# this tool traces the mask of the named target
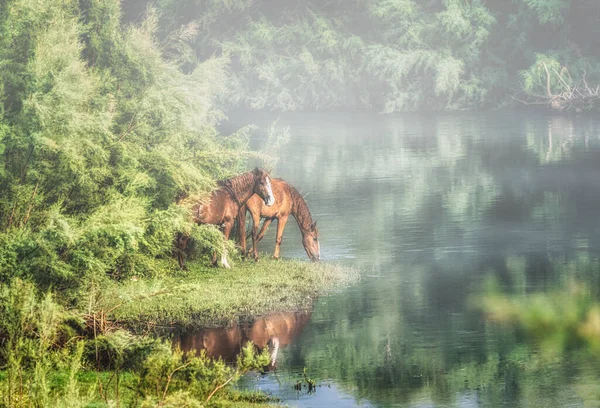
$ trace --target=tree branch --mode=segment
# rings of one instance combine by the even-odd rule
[[[169,374],[167,378],[167,382],[165,387],[161,401],[159,405],[160,406],[164,403],[168,390],[171,381],[174,374],[178,371],[190,365],[192,363],[190,362],[187,363],[175,369]]]
[[[546,64],[543,61],[542,64],[546,72],[547,76],[546,81],[547,95],[548,97],[552,97],[553,96],[551,91],[550,82],[550,74]]]
[[[218,386],[210,393],[205,402],[206,403],[208,403],[212,397],[216,392],[224,387],[234,379],[236,375],[235,375],[231,377],[226,381],[226,382]]]

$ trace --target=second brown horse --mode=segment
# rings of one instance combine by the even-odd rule
[[[275,201],[268,172],[259,168],[254,170],[221,182],[221,187],[211,193],[210,200],[204,203],[197,203],[191,207],[193,222],[200,224],[211,224],[221,226],[225,240],[228,239],[238,213],[240,209],[253,194],[267,207],[273,205]],[[178,238],[179,254],[179,263],[181,268],[185,269],[184,251],[190,236],[182,235]],[[223,266],[229,269],[225,250],[223,250],[221,260]],[[212,258],[213,265],[216,265],[216,251]]]
[[[265,205],[262,199],[256,195],[251,197],[240,210],[239,217],[239,232],[240,244],[243,254],[246,255],[246,209],[250,212],[253,221],[252,232],[253,250],[255,261],[259,258],[257,246],[259,241],[263,238],[269,225],[273,220],[277,219],[277,227],[275,251],[273,255],[274,259],[279,259],[283,233],[289,215],[293,215],[297,222],[301,232],[303,245],[309,258],[315,262],[320,260],[320,247],[318,239],[318,231],[305,201],[301,194],[292,186],[282,179],[272,179],[272,188],[275,199],[275,205],[269,206]],[[257,236],[258,227],[261,218],[265,218],[262,228]]]

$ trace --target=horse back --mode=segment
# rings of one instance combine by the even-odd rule
[[[238,204],[233,199],[229,193],[224,189],[217,189],[212,193],[208,202],[201,205],[200,206],[196,215],[197,222],[205,224],[210,224],[219,225],[233,220],[237,215],[239,208]]]

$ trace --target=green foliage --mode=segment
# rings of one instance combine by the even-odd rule
[[[591,85],[600,82],[600,61],[592,58],[583,58],[575,55],[570,51],[551,51],[548,55],[542,54],[537,54],[535,63],[527,69],[520,72],[522,93],[525,99],[540,104],[544,103],[555,110],[588,111],[594,110],[599,106],[600,98],[600,88]]]
[[[172,48],[173,39],[159,40],[157,11],[149,8],[141,24],[121,25],[120,2],[115,0],[84,1],[14,0],[0,7],[0,79],[0,150],[3,160],[0,177],[0,276],[6,280],[14,276],[33,279],[42,286],[60,288],[71,294],[91,276],[108,276],[119,279],[160,273],[154,266],[158,258],[170,258],[177,232],[192,231],[200,249],[222,248],[222,240],[213,228],[193,228],[184,208],[174,203],[184,196],[203,197],[214,187],[215,181],[239,172],[247,159],[248,128],[230,136],[220,136],[215,128],[223,116],[213,105],[214,98],[223,91],[226,81],[227,58],[210,58],[184,71]],[[177,32],[174,37],[189,38],[189,33]]]
[[[241,71],[245,74],[234,76],[236,86],[228,92],[228,103],[245,105],[255,109],[264,109],[299,110],[306,106],[310,106],[316,109],[326,109],[345,105],[359,106],[359,101],[352,97],[352,87],[360,86],[360,75],[353,71],[352,67],[361,62],[357,55],[363,44],[359,37],[346,35],[339,31],[340,25],[312,13],[302,20],[290,25],[279,25],[264,19],[251,23],[246,31],[224,41],[221,46],[222,51],[232,59],[232,67],[234,71]],[[298,43],[307,45],[298,47]]]
[[[540,24],[551,24],[558,25],[563,23],[565,11],[570,7],[571,0],[524,0],[525,5],[537,15]]]
[[[203,406],[210,400],[228,400],[230,391],[225,386],[233,383],[248,371],[261,370],[270,363],[268,351],[258,354],[250,342],[243,348],[235,366],[227,365],[222,360],[211,360],[204,354],[185,353],[172,349],[171,344],[149,337],[138,337],[121,330],[106,332],[88,340],[72,330],[82,324],[55,302],[51,293],[40,297],[32,284],[16,279],[7,284],[0,284],[0,308],[3,318],[0,322],[0,406],[13,407],[48,406],[71,407],[83,407],[91,404],[137,406],[179,406],[184,403],[194,406]],[[89,372],[93,368],[97,369],[95,374]],[[91,374],[91,381],[86,380]]]
[[[526,296],[506,296],[492,286],[488,289],[488,293],[478,301],[479,306],[487,314],[489,319],[497,322],[515,324],[535,344],[545,353],[558,354],[578,348],[584,348],[599,356],[600,349],[597,336],[600,332],[600,310],[598,305],[593,301],[589,290],[584,286],[576,284],[572,284],[569,289],[546,294],[538,293],[530,294]]]
[[[373,109],[387,112],[426,109],[442,110],[486,107],[506,102],[509,95],[521,89],[519,72],[528,69],[536,60],[535,54],[573,53],[572,61],[563,62],[572,72],[580,60],[597,61],[600,49],[590,41],[599,30],[592,16],[600,11],[598,3],[593,1],[547,0],[490,1],[436,0],[421,2],[413,0],[368,0],[348,3],[286,0],[275,5],[263,0],[248,2],[236,0],[226,2],[168,1],[159,2],[162,25],[194,34],[185,36],[185,48],[178,45],[176,55],[184,55],[190,67],[210,54],[227,55],[231,60],[230,74],[231,84],[221,101],[228,107],[240,106],[254,110],[280,110],[284,111],[338,109]],[[182,45],[166,32],[160,35],[172,43]]]
[[[185,354],[178,350],[172,351],[170,346],[165,344],[161,347],[157,347],[144,361],[138,391],[143,399],[142,406],[153,406],[157,403],[175,406],[182,400],[203,401],[213,397],[213,391],[218,390],[224,385],[239,378],[243,374],[251,370],[261,370],[268,365],[269,361],[268,353],[257,354],[252,344],[248,343],[242,350],[235,367],[230,367],[220,360],[209,360],[203,352],[198,357],[192,353]],[[185,393],[169,391],[185,389]]]
[[[7,378],[1,385],[2,404],[6,406],[49,406],[50,392],[49,377],[50,371],[65,362],[70,366],[71,380],[78,370],[83,344],[69,334],[69,315],[55,302],[51,293],[39,298],[33,285],[17,279],[8,284],[0,284],[0,308],[3,318],[0,324],[0,363],[6,370]],[[53,351],[60,339],[68,341],[64,344],[65,356]],[[73,393],[73,379],[67,387],[67,393]],[[71,351],[75,351],[71,358],[67,358]]]
[[[560,77],[556,73],[566,72],[564,68],[556,59],[547,57],[546,55],[541,54],[536,56],[536,61],[534,65],[527,70],[521,71],[522,88],[527,93],[540,95],[557,93],[565,91],[567,86],[572,82],[572,78],[566,77],[568,83],[560,81]]]

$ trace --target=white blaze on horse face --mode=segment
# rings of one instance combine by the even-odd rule
[[[266,201],[265,202],[266,205],[269,206],[273,205],[275,202],[275,200],[271,185],[270,178],[268,177],[266,177],[266,187],[268,196]]]

